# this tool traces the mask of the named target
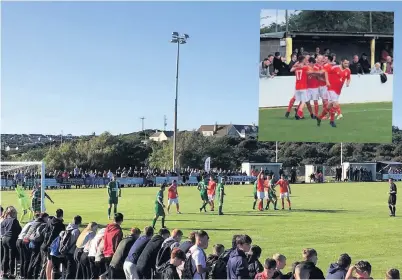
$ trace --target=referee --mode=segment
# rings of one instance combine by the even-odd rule
[[[391,217],[395,217],[396,206],[397,196],[397,188],[392,178],[389,179],[390,186],[389,197],[388,202],[390,211],[390,215]]]

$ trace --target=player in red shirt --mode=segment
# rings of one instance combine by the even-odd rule
[[[334,120],[335,116],[335,111],[336,113],[339,106],[339,97],[341,93],[342,88],[345,82],[347,87],[349,86],[351,79],[351,72],[349,68],[349,62],[347,59],[343,59],[341,65],[332,66],[330,70],[328,70],[328,77],[330,84],[328,88],[329,100],[328,108],[323,110],[321,116],[317,118],[317,125],[320,126],[322,118],[329,112],[330,114],[330,124],[332,127],[336,127]]]
[[[213,177],[211,175],[210,180],[208,185],[208,189],[207,191],[209,202],[211,207],[211,211],[214,211],[214,202],[216,190],[216,182],[215,182]]]
[[[324,73],[318,69],[317,71],[312,69],[307,65],[305,63],[305,57],[301,56],[299,59],[298,63],[295,64],[290,71],[295,72],[296,80],[296,91],[295,93],[296,101],[301,103],[298,108],[296,116],[294,117],[298,120],[303,118],[303,110],[304,106],[307,101],[308,94],[307,93],[308,83],[308,79],[310,75],[317,75],[317,74],[321,75]]]
[[[175,180],[173,180],[172,184],[168,189],[168,205],[167,210],[169,214],[170,208],[170,207],[172,204],[176,204],[177,214],[181,214],[181,212],[179,210],[178,191],[177,190],[177,181]]]
[[[291,191],[289,183],[285,178],[283,174],[281,175],[281,179],[275,184],[280,186],[279,190],[280,192],[280,197],[282,204],[282,210],[284,210],[284,200],[286,197],[287,203],[288,201],[289,210],[291,210],[291,204],[289,196],[291,193]]]
[[[258,209],[259,211],[263,211],[263,207],[264,193],[264,177],[263,170],[261,167],[261,170],[257,177],[257,197],[259,201],[258,204]]]
[[[319,106],[318,102],[319,98],[319,85],[320,81],[318,77],[318,76],[309,75],[308,80],[308,93],[307,91],[309,101],[308,101],[307,105],[310,105],[310,109],[311,108],[310,101],[314,101],[314,114],[311,114],[311,118],[315,119],[318,114]],[[318,72],[322,70],[320,66],[316,64],[316,59],[312,57],[310,57],[309,62],[309,67],[310,71],[314,72]]]

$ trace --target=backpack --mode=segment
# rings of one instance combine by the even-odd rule
[[[229,258],[229,256],[232,250],[227,250],[219,257],[217,261],[213,264],[211,272],[211,278],[214,279],[227,279],[227,265]]]
[[[37,229],[33,232],[29,238],[31,242],[40,243],[44,241],[44,237],[45,233],[46,225],[45,223],[41,224],[40,224]]]
[[[60,241],[60,236],[57,236],[53,241],[49,247],[50,251],[50,253],[52,256],[56,256],[56,257],[60,255],[59,251]]]
[[[58,250],[61,255],[65,255],[74,245],[75,244],[70,245],[70,243],[72,235],[72,230],[65,230],[60,238],[59,245],[59,250]]]
[[[157,274],[162,272],[159,272],[160,268],[166,264],[170,259],[171,249],[171,247],[176,241],[173,239],[166,242],[165,242],[158,252],[156,259],[156,264],[155,266]]]
[[[193,270],[192,262],[193,258],[192,257],[192,253],[190,252],[189,251],[186,255],[186,260],[185,260],[181,279],[193,279],[194,276],[196,272],[196,270]]]
[[[156,278],[154,279],[164,279],[165,277],[164,275],[166,270],[169,266],[170,265],[170,261],[168,259],[168,261],[160,265],[156,268],[155,274]]]

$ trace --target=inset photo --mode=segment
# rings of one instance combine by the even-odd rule
[[[388,12],[275,10],[262,10],[260,17],[259,107],[259,141],[353,143],[392,143],[393,66],[394,46],[394,12]]]

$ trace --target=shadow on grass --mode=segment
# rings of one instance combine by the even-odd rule
[[[197,230],[214,231],[244,231],[244,229],[236,228],[195,228],[197,227],[191,228],[182,228],[180,227],[181,230]]]
[[[351,212],[351,210],[345,210],[337,209],[339,210],[323,209],[292,209],[292,210],[288,212],[298,212],[315,213],[331,213],[329,214],[336,213],[340,213]]]

